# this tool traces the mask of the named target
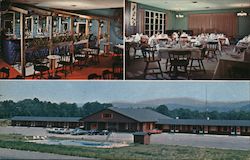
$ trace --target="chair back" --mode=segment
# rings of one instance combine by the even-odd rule
[[[153,48],[142,48],[142,52],[144,60],[145,61],[154,61],[156,58],[156,54],[155,56],[156,50],[156,49],[152,47]]]
[[[108,70],[104,70],[102,73],[102,74],[103,79],[107,79],[106,80],[108,79],[110,80],[114,79],[114,76],[112,71]]]
[[[88,75],[88,79],[91,80],[97,80],[103,78],[101,76],[96,74],[97,73],[93,73],[93,74]]]
[[[208,42],[206,47],[207,47],[208,50],[217,50],[218,48],[218,42]]]
[[[169,55],[170,61],[185,61],[189,62],[189,61],[191,57],[191,52],[189,51],[169,51]]]
[[[7,67],[2,67],[0,70],[0,79],[8,79],[10,74],[10,69]]]
[[[112,66],[112,71],[115,77],[119,79],[122,79],[123,77],[123,63],[118,62],[114,62]]]

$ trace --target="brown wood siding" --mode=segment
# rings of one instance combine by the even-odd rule
[[[109,122],[118,123],[136,123],[137,121],[130,118],[122,115],[113,111],[107,109],[102,111],[85,118],[85,119],[82,120],[85,122],[107,122],[111,123]],[[105,114],[112,114],[112,118],[103,118],[102,115]]]

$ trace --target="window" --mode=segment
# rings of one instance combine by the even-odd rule
[[[161,12],[157,12],[146,10],[145,13],[145,22],[144,20],[145,24],[144,25],[145,31],[144,31],[146,35],[151,36],[158,33],[164,33],[164,32],[166,28],[166,14]]]
[[[104,113],[102,116],[102,118],[106,119],[110,119],[114,116],[112,114],[108,113]]]
[[[6,33],[6,35],[14,35],[15,27],[15,13],[13,12],[7,12],[7,13],[3,15],[4,28]]]

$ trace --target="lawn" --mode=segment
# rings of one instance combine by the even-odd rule
[[[206,159],[207,160],[219,159],[223,160],[241,160],[250,159],[250,151],[225,150],[217,149],[200,148],[190,147],[177,146],[159,145],[136,145],[132,144],[131,146],[122,148],[106,149],[95,148],[85,147],[67,146],[59,145],[50,145],[40,144],[25,142],[23,137],[20,135],[0,135],[0,148],[8,148],[22,150],[36,151],[40,152],[49,153],[54,153],[63,155],[67,155],[84,157],[88,157],[104,159],[110,160],[117,159],[121,159],[127,160],[132,159],[145,160],[150,159],[154,160],[163,159],[176,159],[180,160],[183,159],[202,160]]]

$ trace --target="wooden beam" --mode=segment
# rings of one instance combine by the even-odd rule
[[[25,29],[24,23],[25,25],[25,19],[23,13],[20,12],[20,38],[21,36],[20,42],[20,46],[21,62],[21,73],[23,78],[25,78],[26,74],[26,68],[25,53],[25,38],[24,36],[25,32],[24,27]]]
[[[28,7],[29,10],[31,10],[35,13],[39,15],[50,16],[53,14],[49,11],[37,8],[32,7]]]
[[[54,13],[61,14],[62,14],[66,16],[75,16],[81,18],[89,19],[104,20],[110,19],[110,17],[100,16],[86,15],[84,15],[76,13],[69,12],[56,9],[51,9]]]
[[[67,12],[68,11],[63,11],[55,9],[53,9],[53,13],[54,12],[58,14],[62,14],[68,16],[74,16],[87,19],[91,19],[91,17],[89,16],[79,14],[75,13]]]
[[[100,39],[101,33],[100,20],[98,20],[98,34],[97,39],[98,43],[98,47],[100,47]]]
[[[86,26],[85,35],[89,35],[89,21],[91,20],[87,19],[86,20]],[[87,42],[87,49],[89,46],[89,42]]]
[[[52,49],[53,43],[52,39],[53,35],[53,20],[52,16],[50,16],[48,17],[48,21],[49,27],[48,25],[49,37],[49,55],[52,55]]]
[[[107,20],[107,32],[108,36],[107,41],[108,43],[111,44],[110,41],[110,29],[111,21],[109,20]],[[111,46],[110,45],[108,46],[109,52],[111,48]]]
[[[28,11],[17,7],[11,6],[9,9],[13,11],[21,13],[27,15],[28,13]]]
[[[109,20],[107,20],[107,31],[108,37],[107,41],[110,42],[110,31],[111,21]]]

